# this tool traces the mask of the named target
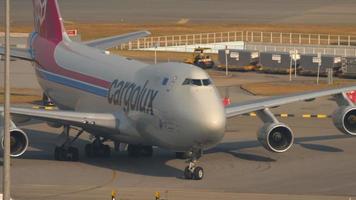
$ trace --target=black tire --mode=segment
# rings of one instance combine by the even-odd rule
[[[67,159],[67,150],[62,147],[56,147],[55,150],[55,154],[56,160],[61,161],[66,161]]]
[[[204,175],[204,171],[202,167],[196,167],[193,172],[193,179],[195,180],[199,180],[203,179]]]
[[[111,151],[110,146],[106,145],[103,145],[103,157],[107,158],[111,156]]]
[[[136,158],[140,156],[140,152],[141,152],[140,146],[136,145],[129,145],[128,148],[128,156],[130,157],[134,157]]]
[[[184,171],[184,178],[187,179],[192,179],[193,178],[193,174],[192,173],[189,169],[189,166],[187,166]]]
[[[85,147],[85,155],[90,158],[94,156],[93,151],[93,145],[91,144],[86,144]]]
[[[55,147],[54,154],[54,159],[58,161],[60,160],[60,148],[59,147]]]
[[[68,155],[67,158],[68,160],[73,161],[78,161],[79,159],[79,152],[77,148],[73,147],[69,147],[67,154]]]

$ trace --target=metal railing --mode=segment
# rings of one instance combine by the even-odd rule
[[[269,52],[288,52],[297,50],[299,54],[317,54],[319,53],[323,55],[330,55],[346,57],[356,57],[356,48],[345,46],[329,46],[307,45],[301,45],[273,44],[264,44],[248,43],[246,44],[245,45],[245,49],[250,51]]]
[[[321,45],[344,46],[356,46],[356,35],[338,35],[303,33],[294,33],[272,32],[246,31],[235,31],[231,32],[226,32],[204,33],[195,34],[177,35],[151,37],[147,37],[121,45],[117,48],[128,50],[146,48],[190,45],[217,43],[240,41],[258,43],[282,44],[295,45]]]
[[[178,46],[191,45],[203,44],[216,43],[230,42],[235,41],[244,41],[244,31],[236,31],[234,32],[227,32],[205,33],[194,34],[178,35],[163,36],[153,37],[147,37],[136,40],[122,45],[118,48],[127,50],[147,48],[160,47]]]
[[[320,34],[298,33],[293,33],[271,32],[266,32],[246,31],[245,36],[246,34],[245,41],[248,42],[273,43],[276,44],[288,44],[293,45],[297,44],[302,45],[326,45],[347,46],[356,46],[356,35],[338,35]]]

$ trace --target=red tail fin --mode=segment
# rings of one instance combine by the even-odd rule
[[[45,38],[54,42],[58,42],[62,41],[63,37],[64,29],[61,16],[59,9],[57,0],[33,0],[34,12],[34,22],[35,30],[41,37]]]

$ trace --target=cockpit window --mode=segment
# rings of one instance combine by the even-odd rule
[[[183,85],[189,85],[202,86],[204,86],[202,85],[207,86],[211,84],[211,80],[209,79],[188,79],[188,78],[184,80]]]
[[[202,81],[204,86],[207,86],[211,84],[211,81],[208,79],[203,79]]]
[[[191,83],[191,79],[185,79],[183,83],[183,85],[190,85]]]
[[[202,83],[200,79],[192,79],[191,84],[199,86],[202,86]]]

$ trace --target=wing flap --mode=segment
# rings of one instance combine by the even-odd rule
[[[10,52],[10,56],[12,57],[21,59],[26,60],[32,61],[33,59],[33,57],[32,57],[30,49],[16,48],[11,48]],[[4,55],[5,54],[5,50],[4,47],[0,47],[0,55]]]
[[[346,87],[333,89],[320,90],[320,91],[307,92],[296,94],[281,96],[274,97],[245,102],[233,104],[225,108],[226,117],[228,118],[247,113],[272,107],[290,103],[298,101],[302,101],[315,98],[324,96],[328,96],[342,93],[350,91],[356,90],[356,86],[348,86],[350,87]]]
[[[140,38],[145,37],[151,34],[150,32],[146,31],[140,31],[136,32],[120,35],[104,38],[99,39],[85,42],[83,43],[89,46],[104,50],[107,49],[119,46],[121,44],[129,42]]]

